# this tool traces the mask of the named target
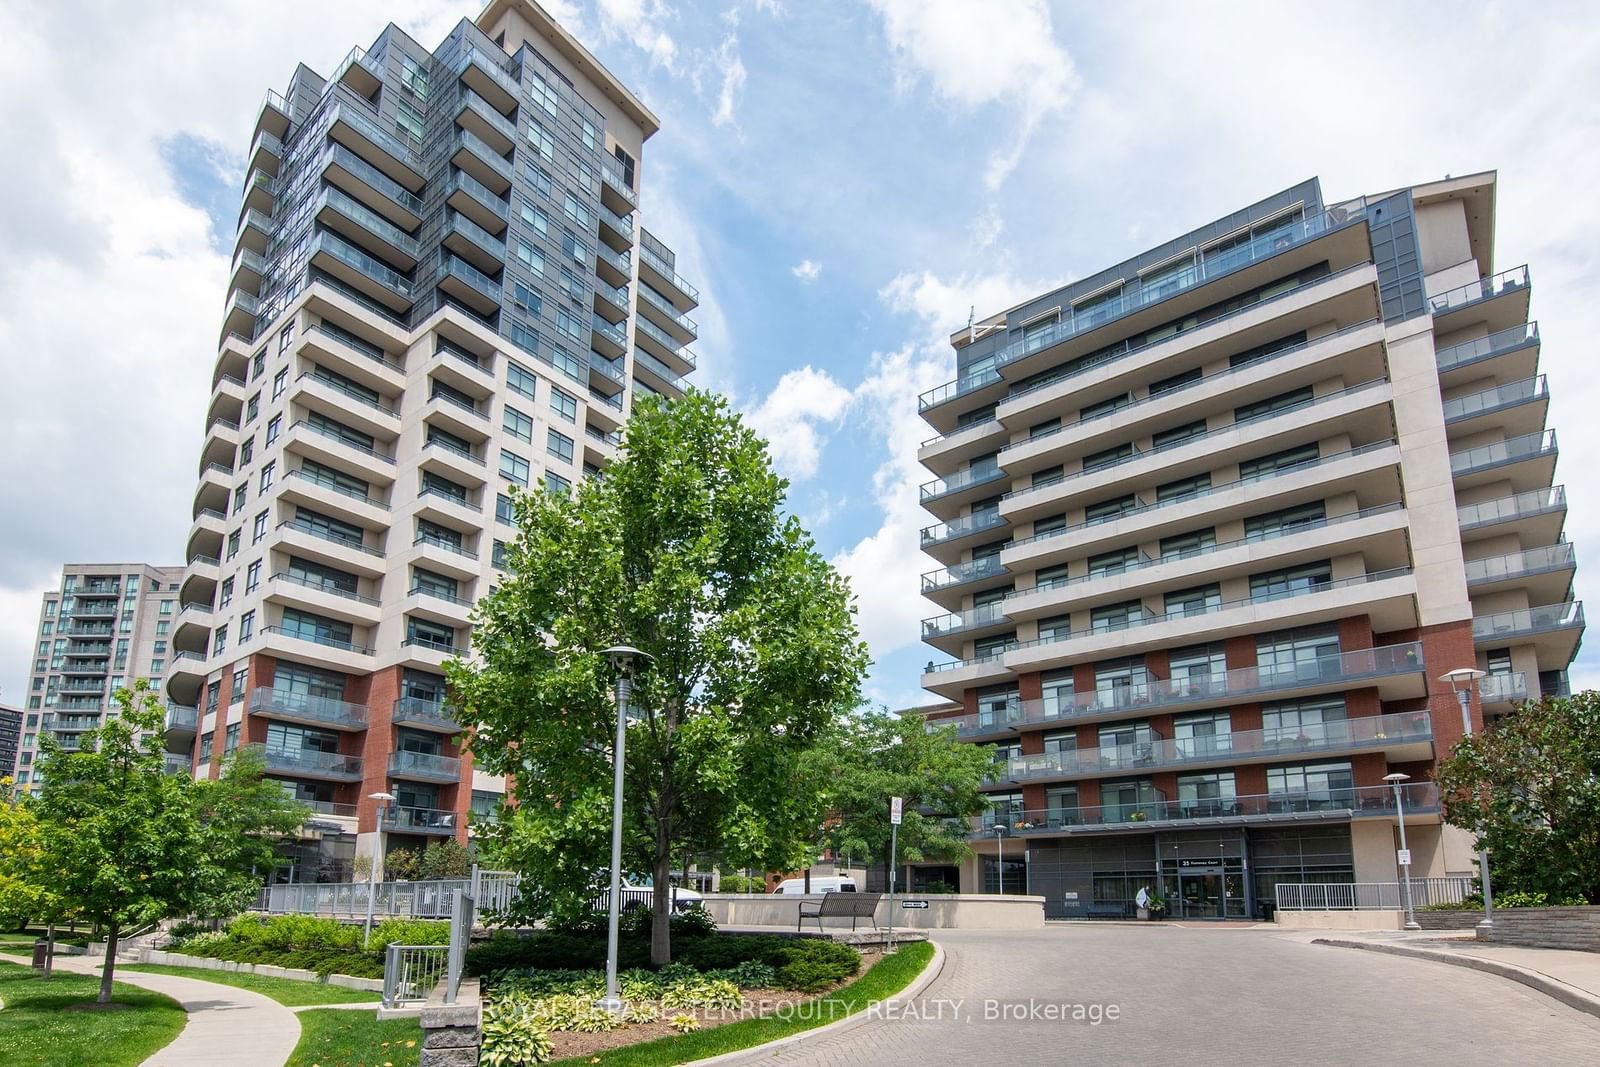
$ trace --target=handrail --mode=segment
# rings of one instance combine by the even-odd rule
[[[1525,264],[1435,295],[1429,298],[1429,310],[1436,315],[1443,314],[1512,290],[1529,287],[1530,282],[1528,268]]]

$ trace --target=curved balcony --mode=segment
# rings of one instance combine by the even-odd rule
[[[449,703],[416,697],[404,697],[396,700],[392,708],[391,721],[393,725],[453,734],[460,733],[462,728],[456,722],[457,708]]]
[[[335,781],[358,782],[363,779],[363,761],[361,757],[306,749],[290,750],[273,748],[258,743],[246,746],[261,753],[269,773],[296,777]]]
[[[257,687],[250,692],[248,708],[251,713],[270,718],[345,731],[358,731],[367,729],[368,712],[367,705],[266,687]]]
[[[401,749],[390,753],[388,768],[389,775],[394,778],[435,782],[457,782],[461,775],[461,759]]]

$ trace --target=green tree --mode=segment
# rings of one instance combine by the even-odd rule
[[[304,823],[311,810],[293,799],[278,782],[265,778],[265,759],[259,751],[246,746],[227,756],[218,779],[193,782],[192,797],[208,862],[196,873],[198,893],[189,913],[204,919],[229,919],[252,906],[266,874],[283,863],[278,846]]]
[[[126,927],[191,913],[230,892],[237,893],[250,864],[269,861],[270,851],[240,837],[268,834],[286,820],[282,787],[246,784],[249,772],[225,785],[208,786],[166,772],[161,745],[164,709],[160,699],[142,679],[133,690],[119,689],[113,697],[120,712],[81,736],[82,751],[63,751],[50,733],[42,736],[39,768],[44,784],[30,805],[37,822],[40,860],[49,888],[67,908],[107,930],[106,960],[98,1001],[109,1002],[119,936]]]
[[[968,821],[988,808],[988,800],[979,789],[993,760],[985,747],[958,742],[955,727],[928,728],[927,721],[918,714],[897,715],[880,708],[845,717],[827,740],[807,757],[807,775],[824,784],[829,811],[817,842],[840,856],[865,858],[873,855],[890,864],[891,826],[889,820],[890,797],[903,798],[903,820],[898,833],[898,863],[928,861],[957,862],[973,854],[968,841]]]
[[[1526,705],[1483,732],[1462,738],[1436,772],[1447,822],[1473,832],[1490,856],[1495,889],[1545,894],[1553,901],[1576,897],[1600,904],[1600,693],[1586,692],[1567,698],[1552,698]]]
[[[454,879],[468,877],[471,872],[471,858],[467,848],[452,837],[428,844],[423,851],[418,868],[417,878],[424,880]]]
[[[826,562],[795,518],[782,515],[787,484],[772,472],[765,445],[719,397],[693,391],[674,403],[638,402],[629,421],[622,459],[569,493],[518,494],[519,537],[509,551],[506,580],[480,603],[474,644],[482,665],[449,668],[477,764],[489,772],[513,776],[518,804],[487,832],[483,846],[494,861],[534,876],[519,908],[527,915],[574,915],[588,907],[608,868],[614,716],[612,671],[600,652],[616,644],[634,645],[654,658],[637,673],[626,750],[625,863],[654,879],[651,958],[658,966],[671,960],[668,885],[673,862],[686,854],[716,854],[732,866],[785,869],[805,860],[822,799],[798,775],[801,757],[856,698],[867,662],[847,584]]]

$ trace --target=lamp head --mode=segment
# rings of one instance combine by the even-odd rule
[[[651,661],[653,657],[632,646],[624,645],[617,645],[603,650],[601,654],[605,656],[614,670],[623,674],[629,674],[636,664],[645,661]]]
[[[395,795],[387,792],[376,792],[368,795],[367,798],[385,802],[392,801],[397,799]]]
[[[1410,780],[1410,775],[1399,772],[1395,772],[1384,776],[1383,780],[1392,784],[1396,784]]]
[[[1486,676],[1487,672],[1473,667],[1461,667],[1449,671],[1442,675],[1439,680],[1448,684],[1458,691],[1464,688],[1469,688],[1472,684]]]

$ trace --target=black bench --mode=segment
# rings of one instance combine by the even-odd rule
[[[858,919],[865,918],[873,922],[874,930],[878,925],[875,919],[875,911],[883,895],[845,892],[829,892],[819,901],[800,901],[798,907],[797,930],[801,930],[804,918],[815,918],[820,932],[822,928],[822,919],[829,917],[850,917],[852,921],[851,929],[855,931]],[[816,910],[807,912],[808,906]]]

